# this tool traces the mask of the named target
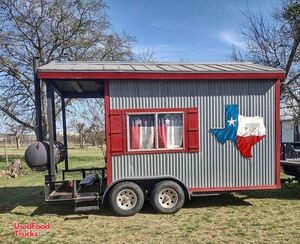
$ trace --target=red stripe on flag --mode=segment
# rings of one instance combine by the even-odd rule
[[[163,124],[159,126],[158,129],[158,138],[159,148],[166,148],[167,146],[167,126],[166,126]]]
[[[139,144],[140,139],[139,126],[134,123],[132,123],[132,125],[130,127],[130,149],[139,149],[140,147],[140,142]]]
[[[237,136],[237,147],[240,152],[241,153],[243,157],[250,158],[252,157],[251,150],[253,145],[254,145],[264,138],[266,136],[264,135],[262,136],[247,136],[245,137]]]

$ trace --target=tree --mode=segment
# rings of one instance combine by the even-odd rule
[[[136,51],[134,56],[133,59],[140,62],[155,62],[160,61],[164,58],[158,57],[157,52],[157,48],[156,50],[153,46],[152,48],[150,48],[139,50]]]
[[[245,60],[270,66],[284,69],[287,75],[286,79],[281,83],[281,94],[282,106],[288,109],[297,121],[299,122],[300,116],[300,52],[299,48],[300,40],[300,0],[283,0],[281,7],[275,10],[272,17],[272,22],[268,22],[267,16],[255,15],[249,11],[244,13],[247,18],[247,24],[242,27],[242,33],[246,41],[246,52],[244,53],[234,48],[232,55],[232,59],[236,61],[245,61]]]
[[[74,127],[78,133],[78,137],[79,147],[81,149],[83,149],[86,141],[92,130],[92,128],[87,126],[86,124],[82,123],[74,122]]]
[[[103,110],[103,100],[99,99],[94,99],[90,100],[87,100],[87,111],[90,116],[86,117],[86,119],[89,123],[92,130],[92,132],[90,136],[93,145],[99,146],[101,151],[104,158],[106,157],[105,136],[105,125],[104,121],[105,121]]]
[[[34,102],[33,77],[32,61],[34,56],[39,56],[42,65],[53,61],[78,61],[123,60],[131,59],[133,55],[131,49],[134,38],[124,33],[115,33],[110,30],[111,25],[105,11],[106,7],[102,0],[0,0],[0,111],[15,122],[32,130],[36,130],[34,119]],[[45,136],[47,131],[46,101],[45,88],[43,84],[41,88],[43,131]],[[67,104],[73,101],[68,99]]]
[[[73,103],[69,110],[73,117],[73,121],[71,125],[71,129],[75,130],[78,134],[78,139],[80,148],[84,148],[85,142],[91,142],[92,145],[99,145],[102,151],[104,142],[104,118],[103,99],[79,99]]]
[[[20,147],[20,136],[24,134],[28,129],[24,125],[15,123],[16,122],[11,121],[8,123],[5,124],[7,125],[9,134],[7,135],[12,135],[15,139],[15,141],[17,149],[21,148]]]

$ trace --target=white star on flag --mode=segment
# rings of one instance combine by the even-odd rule
[[[136,125],[142,125],[142,120],[138,119],[137,121],[136,119]]]
[[[165,122],[166,125],[169,125],[170,124],[170,120],[168,119],[166,119]]]
[[[238,120],[234,120],[231,116],[231,119],[227,121],[229,124],[228,126],[235,126],[235,122]]]

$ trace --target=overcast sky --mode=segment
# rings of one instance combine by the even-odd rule
[[[137,40],[135,47],[135,51],[141,51],[153,48],[157,50],[157,55],[165,61],[221,61],[228,60],[232,49],[232,44],[242,49],[244,45],[240,30],[241,25],[245,22],[245,17],[242,12],[248,10],[257,13],[261,12],[266,15],[270,15],[273,9],[281,5],[281,0],[104,0],[109,7],[107,11],[114,29],[119,32],[124,30],[131,35],[135,36]]]

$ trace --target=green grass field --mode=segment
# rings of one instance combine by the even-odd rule
[[[154,213],[149,203],[145,203],[142,212],[131,217],[114,217],[107,207],[102,206],[99,212],[79,214],[74,214],[74,208],[73,203],[45,203],[43,186],[44,178],[44,173],[34,172],[24,165],[22,175],[16,179],[9,179],[5,177],[0,177],[0,243],[29,243],[33,242],[44,243],[99,243],[103,242],[114,243],[197,243],[209,242],[213,243],[224,242],[230,243],[237,242],[281,242],[300,243],[300,187],[295,184],[293,189],[289,189],[283,186],[281,190],[248,192],[244,194],[229,194],[218,196],[199,197],[187,202],[182,210],[173,215],[161,215]],[[100,166],[103,162],[100,149],[93,148],[83,150],[73,149],[69,151],[71,167],[78,167],[80,163],[86,166]],[[15,237],[13,226],[13,222],[28,223],[33,222],[41,224],[50,223],[51,229],[45,236],[34,238],[25,238]],[[9,150],[10,158],[18,158],[23,159],[24,150]],[[0,170],[6,168],[3,159],[0,163]]]

